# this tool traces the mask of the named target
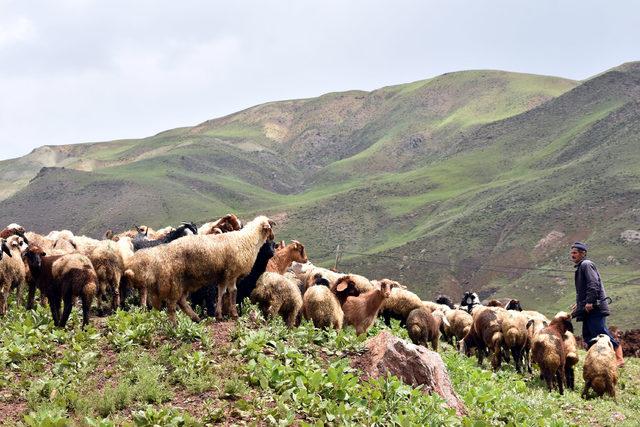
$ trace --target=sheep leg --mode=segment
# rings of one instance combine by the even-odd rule
[[[62,316],[60,320],[60,325],[63,329],[65,327],[71,312],[72,307],[74,298],[73,297],[71,290],[69,290],[69,291],[65,293],[63,300],[64,306]]]
[[[553,374],[545,370],[546,371],[541,372],[541,377],[542,375],[547,385],[549,392],[551,392],[553,388]]]
[[[49,301],[50,308],[54,322],[54,326],[58,327],[59,325],[60,327],[60,296],[55,294],[51,294],[49,298],[48,297]]]
[[[167,306],[168,316],[170,321],[174,327],[177,323],[176,316],[176,301],[172,300],[168,301],[167,302]]]
[[[522,365],[522,356],[521,349],[517,348],[518,347],[513,347],[511,350],[512,356],[514,360],[515,365],[517,373],[522,373],[523,370]]]
[[[583,390],[581,394],[581,397],[585,399],[588,399],[588,393],[589,389],[591,386],[591,382],[587,380],[585,383]]]
[[[229,302],[230,316],[232,319],[236,319],[239,317],[238,314],[236,304],[237,293],[237,289],[234,284],[234,286],[228,291],[229,293]]]
[[[571,390],[575,390],[575,385],[574,372],[572,367],[565,366],[565,376],[567,384],[567,387],[571,389]]]
[[[558,385],[559,393],[562,395],[564,391],[564,367],[560,367],[557,371],[556,374],[556,378]]]
[[[200,322],[201,319],[199,317],[193,310],[189,304],[187,300],[187,298],[188,292],[185,292],[179,300],[178,303],[179,306],[182,310],[186,314],[190,317],[192,321],[196,322]]]
[[[112,309],[114,313],[120,305],[121,304],[120,293],[120,287],[117,280],[114,284],[113,282],[112,290],[113,288]]]
[[[431,340],[431,344],[432,348],[435,352],[438,352],[439,350],[439,341],[438,337],[435,337],[435,338]],[[426,345],[425,346],[426,348]]]
[[[492,369],[495,371],[499,369],[501,365],[502,351],[501,345],[497,345],[494,349],[493,353],[492,362]]]
[[[35,283],[29,283],[28,286],[28,294],[26,306],[26,309],[29,310],[33,309],[33,308],[35,301],[35,293],[36,287]]]
[[[88,323],[89,325],[89,313],[91,305],[92,299],[91,295],[86,295],[88,294],[83,293],[81,297],[82,305],[83,320],[82,324],[82,328],[83,330]],[[65,304],[65,308],[66,310],[66,306]]]
[[[140,289],[140,305],[143,309],[147,309],[147,294],[148,296],[147,288],[148,287],[144,286]]]
[[[227,289],[227,284],[223,282],[218,284],[218,296],[216,299],[216,320],[222,320],[222,296],[225,292]]]

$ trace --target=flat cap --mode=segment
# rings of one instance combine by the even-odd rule
[[[585,251],[585,253],[588,249],[588,247],[585,243],[579,242],[575,242],[571,247],[571,248],[575,248],[581,251]]]

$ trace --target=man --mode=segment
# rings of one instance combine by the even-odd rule
[[[588,246],[580,242],[575,242],[571,248],[570,257],[576,268],[575,275],[576,303],[573,307],[572,316],[583,323],[582,334],[583,339],[587,346],[591,346],[591,340],[595,338],[600,334],[605,334],[609,336],[614,347],[618,366],[624,366],[622,348],[613,335],[606,327],[605,318],[610,314],[607,297],[599,274],[593,262],[586,259]]]

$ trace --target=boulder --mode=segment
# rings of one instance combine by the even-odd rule
[[[414,386],[422,386],[422,390],[427,393],[435,392],[445,400],[448,406],[454,408],[459,416],[466,415],[466,408],[454,391],[446,368],[439,354],[424,347],[415,345],[399,338],[384,330],[375,337],[371,338],[366,344],[367,351],[352,362],[353,366],[364,371],[365,378],[371,377],[375,378],[391,374],[397,377],[407,384]]]

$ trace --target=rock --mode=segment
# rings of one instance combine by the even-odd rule
[[[459,416],[466,415],[466,409],[463,403],[454,392],[447,370],[439,354],[423,347],[415,345],[399,338],[386,331],[384,331],[366,343],[367,352],[352,362],[353,366],[364,371],[366,377],[375,377],[384,376],[388,373],[396,376],[407,384],[414,386],[421,385],[424,392],[430,393],[435,392],[443,398],[449,407],[454,408]]]
[[[620,237],[624,242],[638,244],[636,243],[640,243],[640,231],[634,230],[626,230],[621,233]]]

